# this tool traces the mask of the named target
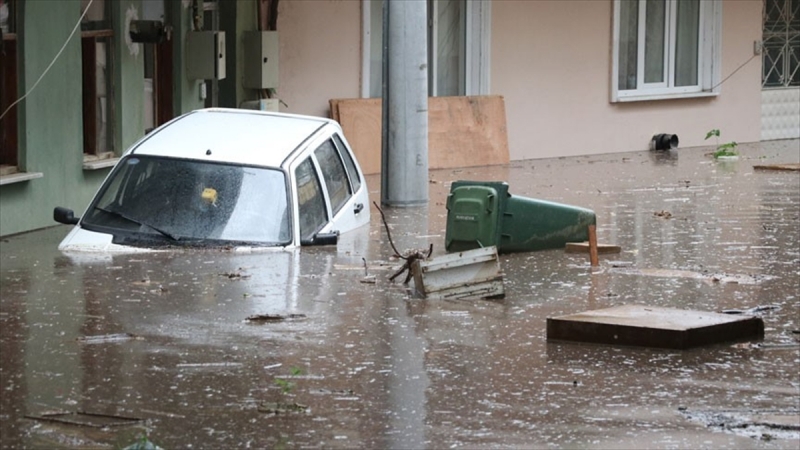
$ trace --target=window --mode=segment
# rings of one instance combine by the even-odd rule
[[[309,157],[298,166],[295,171],[295,181],[298,200],[299,216],[299,230],[301,240],[307,240],[313,238],[316,233],[326,224],[328,220],[325,203],[320,183],[317,177],[316,171],[310,157]]]
[[[110,17],[112,3],[108,0],[94,0],[90,5],[88,0],[81,0],[82,11],[90,7],[81,24],[82,65],[83,81],[83,116],[84,158],[89,160],[113,157],[113,117],[114,113],[112,81],[112,43],[113,33]]]
[[[711,94],[714,80],[718,79],[720,2],[701,0],[616,0],[614,4],[614,73],[612,79],[612,101],[646,100],[707,95]]]
[[[327,139],[320,147],[315,150],[315,154],[322,171],[331,205],[332,213],[335,216],[350,198],[352,194],[345,169],[344,165],[332,141]]]
[[[354,194],[358,191],[361,185],[361,181],[354,162],[347,148],[342,140],[338,135],[334,135],[334,140],[338,148],[340,153],[343,157],[347,170],[352,191]]]
[[[800,0],[765,0],[764,5],[763,24],[762,83],[763,87],[793,87],[800,86]]]
[[[456,96],[465,94],[466,87],[465,76],[466,66],[465,62],[466,46],[466,2],[462,0],[437,0],[429,3],[429,10],[428,15],[430,19],[429,38],[429,91],[432,96]]]
[[[8,108],[18,99],[17,66],[17,60],[18,50],[17,45],[16,4],[15,0],[0,0],[0,28],[2,37],[0,41],[0,114],[5,113],[0,121],[0,176],[12,174],[18,172],[18,162],[17,107]]]
[[[490,0],[428,0],[428,13],[429,69],[429,95],[434,96],[473,95],[487,94],[489,90],[489,69]],[[382,96],[383,0],[362,0],[364,9],[370,20],[364,34],[364,49],[369,58],[365,63],[365,85],[362,93],[364,97],[378,98]]]

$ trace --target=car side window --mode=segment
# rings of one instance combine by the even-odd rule
[[[345,163],[349,177],[353,193],[357,192],[361,185],[361,181],[354,162],[346,146],[338,134],[334,134],[334,140]]]
[[[339,212],[352,195],[344,165],[332,141],[327,140],[315,150],[315,155],[320,165],[327,189],[331,204],[331,208],[334,215]]]
[[[299,214],[299,229],[301,240],[310,239],[327,223],[328,219],[323,195],[317,175],[310,157],[304,161],[295,169],[296,189],[298,198]]]

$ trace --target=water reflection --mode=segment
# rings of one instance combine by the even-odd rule
[[[708,428],[686,419],[685,410],[761,410],[797,411],[799,346],[793,330],[799,330],[800,180],[796,173],[752,172],[751,163],[796,158],[799,149],[779,143],[746,147],[735,171],[726,171],[698,150],[680,151],[665,164],[649,152],[521,162],[506,166],[432,172],[430,207],[386,210],[395,245],[402,251],[434,247],[434,255],[444,254],[445,200],[452,180],[509,180],[511,193],[593,208],[598,214],[598,241],[622,246],[621,254],[602,257],[600,268],[590,269],[587,256],[557,250],[501,256],[507,298],[493,301],[429,301],[416,297],[408,287],[386,280],[398,265],[376,210],[370,227],[343,235],[337,247],[270,253],[226,253],[202,251],[68,258],[55,250],[67,227],[57,227],[0,241],[0,337],[2,388],[0,423],[3,448],[125,446],[141,431],[162,448],[303,447],[344,448],[650,447],[795,447],[796,440],[781,438],[765,441]],[[628,303],[718,311],[774,304],[780,308],[764,311],[765,339],[750,346],[722,345],[680,352],[545,342],[545,318]],[[146,427],[90,430],[26,419],[25,414],[81,410],[146,418]],[[304,412],[271,413],[263,404],[307,405]],[[257,314],[294,317],[290,320],[247,322],[246,317]],[[709,281],[713,275],[739,276],[739,283]],[[362,283],[365,260],[376,284]],[[377,177],[367,177],[368,186],[379,186]]]

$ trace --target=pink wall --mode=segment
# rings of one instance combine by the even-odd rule
[[[719,97],[622,103],[609,103],[613,0],[492,0],[491,5],[491,93],[505,96],[511,159],[521,159],[645,150],[653,135],[662,132],[679,134],[682,147],[709,145],[703,138],[709,129],[719,128],[725,141],[751,142],[760,140],[760,57],[756,57],[723,84]],[[356,98],[360,96],[361,56],[361,0],[286,0],[279,3],[280,61],[279,97],[290,106],[280,108],[285,112],[329,116],[328,100],[334,98]],[[753,55],[753,41],[761,39],[761,0],[725,0],[722,9],[722,78],[726,77]]]
[[[279,1],[278,28],[280,35],[280,66],[278,95],[289,107],[280,105],[283,112],[329,117],[329,100],[335,98],[356,98],[360,96],[361,50],[361,2],[354,0],[319,0],[315,1],[295,0]]]
[[[754,59],[722,85],[721,94],[715,98],[705,98],[624,103],[610,103],[611,32],[613,4],[611,0],[557,1],[522,1],[496,0],[492,3],[491,93],[505,96],[511,159],[521,159],[645,150],[653,134],[664,132],[679,134],[682,147],[709,145],[703,140],[708,129],[720,128],[724,139],[742,142],[758,141],[760,137],[760,57]],[[761,0],[731,1],[723,3],[722,79],[753,55],[753,41],[761,38]]]

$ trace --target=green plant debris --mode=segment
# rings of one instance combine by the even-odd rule
[[[123,448],[123,450],[163,450],[163,449],[148,439],[147,435],[141,435],[137,441]]]
[[[274,383],[279,387],[280,387],[282,392],[286,394],[290,392],[294,388],[295,384],[289,381],[282,378],[275,378]]]
[[[738,156],[737,148],[738,144],[737,142],[733,141],[721,144],[719,143],[719,139],[721,135],[720,129],[712,129],[706,134],[705,141],[712,137],[716,138],[715,139],[716,145],[716,150],[713,154],[713,157],[716,159],[723,157],[729,157]]]
[[[289,393],[295,388],[295,383],[294,383],[283,378],[278,377],[274,379],[274,384],[281,388],[281,391],[285,394]],[[298,376],[302,374],[302,369],[295,367],[290,368],[290,376]]]

